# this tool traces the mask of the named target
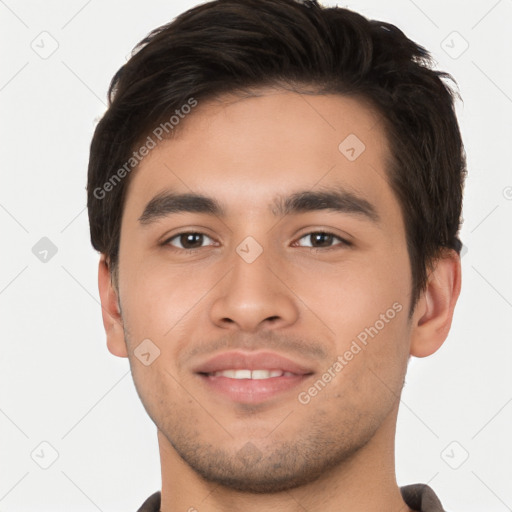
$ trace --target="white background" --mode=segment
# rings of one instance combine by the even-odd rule
[[[97,291],[97,253],[90,247],[85,192],[89,145],[97,119],[105,111],[108,82],[137,42],[152,29],[167,22],[197,2],[187,1],[1,0],[0,5],[0,44],[3,52],[0,73],[1,160],[0,217],[2,240],[0,275],[1,344],[0,353],[0,511],[133,511],[161,485],[156,430],[140,403],[133,386],[127,360],[115,358],[106,349]],[[510,429],[512,422],[512,340],[510,324],[512,317],[512,179],[510,151],[512,144],[512,0],[453,1],[399,0],[390,1],[364,0],[341,4],[369,17],[392,22],[432,52],[440,68],[454,74],[464,101],[457,106],[468,157],[469,176],[466,185],[462,238],[467,250],[463,258],[463,287],[449,339],[435,356],[411,362],[398,423],[397,468],[399,484],[430,482],[449,511],[512,511],[512,448]],[[58,252],[44,264],[31,251],[42,237],[50,238]],[[58,459],[46,470],[37,465],[51,462],[52,449],[58,453]],[[56,51],[45,59],[36,52],[50,51],[58,43]]]

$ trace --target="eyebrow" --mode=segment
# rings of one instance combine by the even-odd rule
[[[271,212],[277,217],[314,211],[326,210],[360,217],[377,224],[381,221],[374,204],[350,191],[339,188],[330,189],[315,191],[299,191],[287,196],[278,195],[270,205]],[[202,213],[225,218],[226,210],[216,199],[201,194],[191,193],[178,193],[171,191],[164,191],[152,198],[147,204],[138,220],[143,225],[148,225],[172,214],[187,213]]]

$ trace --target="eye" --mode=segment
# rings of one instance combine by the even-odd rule
[[[332,241],[336,240],[340,241],[342,246],[350,246],[351,243],[338,236],[328,232],[322,231],[317,232],[312,232],[305,235],[299,239],[299,243],[302,240],[309,240],[310,243],[302,246],[303,247],[319,248],[332,249],[336,247],[332,245]]]
[[[352,244],[346,240],[332,233],[323,231],[309,233],[301,237],[294,245],[298,245],[302,247],[308,247],[314,249],[334,249],[338,246],[350,246]],[[209,245],[213,245],[214,242],[212,238],[203,233],[197,232],[183,232],[175,235],[164,241],[162,245],[169,245],[175,249],[184,250],[196,250]],[[302,239],[306,241],[304,245],[299,243]],[[334,245],[332,245],[336,241],[340,242]]]
[[[203,247],[203,242],[207,239],[211,241],[213,240],[206,235],[202,233],[196,232],[184,232],[175,235],[164,242],[164,245],[170,245],[175,248],[179,249],[188,250],[192,250],[197,249]]]

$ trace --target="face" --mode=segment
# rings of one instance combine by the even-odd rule
[[[356,100],[338,96],[302,95],[291,92],[265,90],[253,98],[224,97],[221,101],[198,104],[175,139],[158,144],[131,177],[121,227],[119,270],[119,298],[127,350],[138,394],[169,450],[209,481],[246,491],[273,492],[304,484],[347,460],[376,436],[395,414],[409,354],[410,330],[408,315],[412,284],[402,215],[385,175],[389,149],[378,115]]]

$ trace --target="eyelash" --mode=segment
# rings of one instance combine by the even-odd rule
[[[319,234],[330,236],[339,240],[341,244],[328,247],[312,247],[306,246],[305,248],[312,250],[319,250],[326,251],[333,250],[339,248],[339,245],[348,247],[352,246],[352,243],[331,232],[323,230],[315,231],[309,232],[301,236],[298,241],[304,238],[312,235]],[[172,250],[181,251],[197,251],[205,247],[189,248],[183,248],[175,247],[170,244],[171,241],[183,235],[201,235],[208,238],[213,239],[204,233],[193,231],[183,231],[185,232],[178,233],[169,238],[164,241],[161,245],[170,247]]]

